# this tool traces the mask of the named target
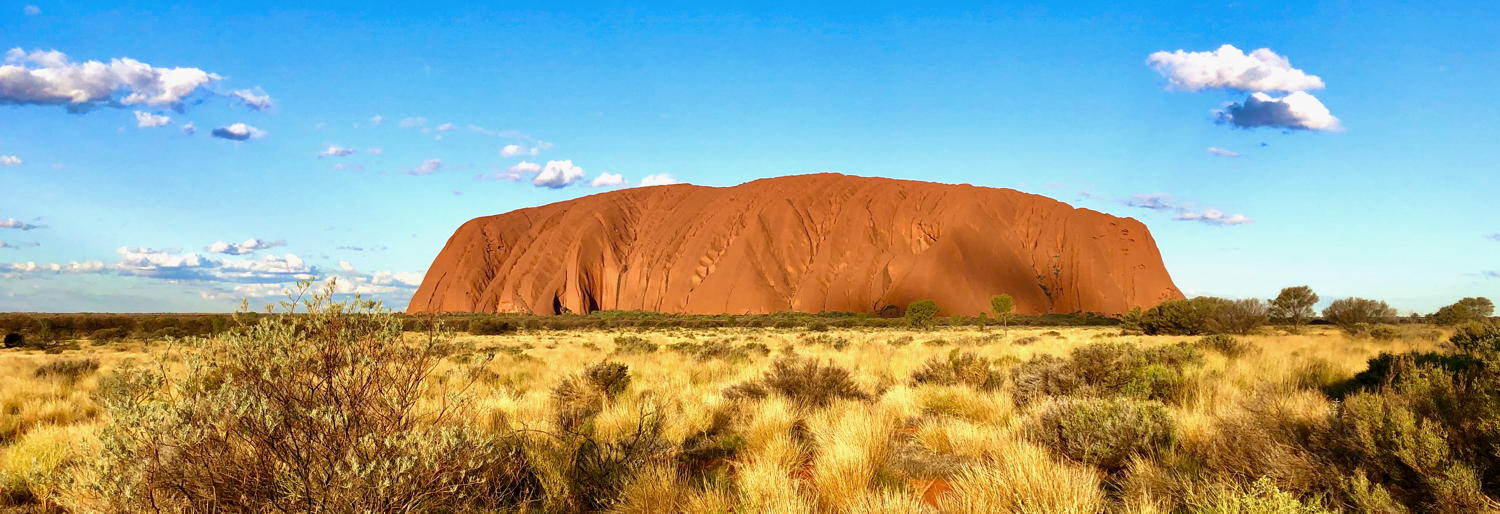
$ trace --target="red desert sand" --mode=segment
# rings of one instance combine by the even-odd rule
[[[599,310],[640,310],[691,314],[801,312],[888,312],[917,300],[935,300],[944,315],[974,315],[988,310],[992,295],[1010,293],[1020,314],[1088,312],[1115,314],[1183,297],[1170,278],[1149,230],[1139,221],[1074,207],[1046,197],[1005,189],[829,174],[813,174],[764,179],[724,188],[683,184],[625,189],[472,220],[460,226],[436,258],[409,305],[408,312],[517,312],[538,314],[583,313]]]

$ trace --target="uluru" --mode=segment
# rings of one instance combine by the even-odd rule
[[[946,315],[974,315],[988,310],[992,295],[1012,294],[1019,314],[1088,312],[1114,314],[1183,297],[1167,272],[1152,235],[1144,224],[1016,190],[823,173],[762,179],[726,188],[682,184],[625,189],[470,220],[458,228],[437,256],[406,310],[411,313],[446,312],[585,313],[598,310],[638,310],[693,314],[747,314],[789,311],[874,313],[902,308],[915,300],[934,300]]]

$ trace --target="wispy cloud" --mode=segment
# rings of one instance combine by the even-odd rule
[[[427,123],[427,119],[423,117],[410,117],[403,119],[398,123],[398,127],[403,128],[417,128],[422,127]]]
[[[442,160],[434,158],[435,159],[427,159],[415,168],[405,171],[406,174],[411,175],[426,175],[434,173],[441,170],[443,166]]]
[[[1500,232],[1496,232],[1498,233],[1492,233],[1487,235],[1486,238],[1495,241],[1500,241]]]
[[[1214,146],[1210,146],[1204,151],[1211,155],[1225,157],[1238,157],[1241,155],[1237,152]]]
[[[348,156],[354,154],[355,150],[351,148],[345,147],[335,144],[330,144],[322,151],[317,154],[318,158],[333,157],[339,157]]]
[[[24,247],[34,247],[39,246],[39,243],[32,242],[20,243],[12,243],[5,241],[0,241],[0,249],[18,249]]]
[[[239,243],[235,243],[222,241],[218,241],[206,247],[205,250],[210,252],[231,255],[240,255],[249,254],[259,250],[287,245],[284,240],[267,240],[255,238],[251,238]]]
[[[1190,203],[1177,201],[1173,196],[1165,193],[1155,193],[1151,194],[1134,195],[1121,202],[1127,206],[1158,211],[1175,211],[1174,220],[1183,221],[1195,221],[1209,225],[1222,226],[1238,225],[1252,223],[1252,219],[1242,214],[1229,214],[1215,208],[1199,208]]]
[[[1154,210],[1169,210],[1175,208],[1171,195],[1163,193],[1155,193],[1151,194],[1134,195],[1122,202],[1127,206]]]
[[[273,99],[263,91],[258,88],[253,90],[249,89],[241,89],[230,92],[229,96],[235,99],[243,105],[253,110],[260,111],[271,109],[274,103]]]
[[[1241,214],[1227,214],[1217,209],[1209,208],[1199,211],[1184,208],[1179,210],[1177,215],[1173,220],[1188,221],[1196,221],[1207,224],[1221,226],[1248,224],[1254,221]]]
[[[0,229],[15,229],[24,231],[28,231],[44,227],[44,225],[38,225],[20,221],[14,218],[9,218],[7,219],[0,219]]]
[[[161,115],[143,111],[134,111],[134,116],[137,121],[137,127],[142,128],[146,128],[161,127],[167,125],[171,122],[171,118],[166,115]]]

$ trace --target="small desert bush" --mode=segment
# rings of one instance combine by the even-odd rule
[[[1230,358],[1234,358],[1242,356],[1257,349],[1256,345],[1227,334],[1215,334],[1200,338],[1195,344],[1199,348],[1219,353]]]
[[[964,352],[954,348],[946,357],[933,357],[926,362],[923,367],[912,375],[912,382],[916,384],[926,384],[949,385],[965,384],[984,391],[994,390],[1004,386],[1005,376],[991,360],[971,352]]]
[[[552,408],[556,415],[556,425],[561,432],[570,433],[582,431],[585,423],[601,412],[607,402],[619,396],[629,386],[630,378],[627,366],[613,362],[603,362],[588,367],[582,372],[565,378],[552,390],[551,397]]]
[[[615,346],[615,353],[626,354],[649,354],[657,351],[660,346],[640,336],[636,335],[623,335],[617,336],[613,339]]]
[[[1044,355],[1022,363],[1012,370],[1016,401],[1026,403],[1050,397],[1071,395],[1086,396],[1122,396],[1174,402],[1183,395],[1189,385],[1185,369],[1202,361],[1202,354],[1190,344],[1167,345],[1145,349],[1131,343],[1089,343],[1074,349],[1069,360]]]
[[[403,341],[401,322],[373,302],[356,299],[347,303],[333,301],[333,284],[305,296],[305,315],[270,317],[201,343],[179,374],[167,374],[148,368],[127,369],[113,376],[102,395],[112,421],[101,432],[102,449],[86,475],[69,493],[68,503],[74,511],[351,511],[377,512],[507,508],[528,504],[539,490],[517,437],[483,432],[462,424],[462,402],[425,402],[428,394],[452,400],[451,392],[428,381],[447,353],[447,341],[431,334],[419,341]],[[288,312],[299,306],[285,301]]]
[[[40,378],[49,378],[61,380],[67,383],[72,383],[98,370],[100,366],[100,360],[92,358],[84,359],[64,359],[54,360],[40,366],[34,371],[34,376]]]
[[[814,360],[794,358],[777,359],[760,379],[740,384],[725,391],[725,397],[759,399],[774,394],[784,397],[805,408],[814,408],[826,406],[838,399],[867,400],[873,398],[854,381],[849,370]]]
[[[1124,469],[1130,458],[1137,456],[1150,456],[1172,447],[1176,439],[1176,427],[1171,415],[1161,403],[1124,398],[1062,398],[1044,405],[1026,429],[1033,440],[1068,458],[1096,466],[1107,471],[1116,472]]]
[[[516,331],[516,327],[511,323],[497,319],[486,317],[481,317],[470,321],[467,325],[466,332],[473,335],[498,335],[510,333]]]

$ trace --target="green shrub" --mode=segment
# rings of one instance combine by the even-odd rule
[[[1130,343],[1102,342],[1076,347],[1068,360],[1043,355],[1018,365],[1011,374],[1015,389],[1013,398],[1021,405],[1045,398],[1068,395],[1102,397],[1117,396],[1175,402],[1182,396],[1188,385],[1185,368],[1202,362],[1202,354],[1190,344],[1168,345],[1144,349]]]
[[[268,317],[210,340],[187,354],[187,367],[168,374],[154,368],[127,368],[101,383],[101,399],[111,423],[100,431],[101,453],[90,461],[92,480],[77,484],[80,498],[97,499],[98,504],[72,506],[72,511],[211,511],[266,512],[283,510],[365,512],[461,510],[513,510],[541,492],[516,436],[482,432],[455,422],[466,416],[463,402],[427,402],[428,394],[445,394],[426,381],[450,351],[448,341],[433,335],[419,341],[403,340],[401,321],[372,301],[333,302],[333,285],[305,296],[306,315]]]
[[[1323,310],[1323,316],[1325,320],[1351,333],[1357,333],[1361,324],[1371,324],[1390,321],[1396,317],[1396,311],[1383,301],[1358,298],[1345,298],[1333,302]]]
[[[939,313],[939,308],[935,302],[930,300],[920,300],[911,303],[907,308],[904,316],[909,326],[920,328],[929,328],[933,323],[933,319]]]
[[[645,338],[635,335],[623,335],[617,336],[613,339],[615,346],[614,353],[629,354],[640,354],[653,353],[658,350],[659,345],[651,342]]]
[[[1349,505],[1379,503],[1385,496],[1415,511],[1472,512],[1492,510],[1500,493],[1500,353],[1494,352],[1486,327],[1462,330],[1450,340],[1462,351],[1457,354],[1426,353],[1384,354],[1370,361],[1368,368],[1346,382],[1329,388],[1331,393],[1342,397],[1318,451],[1348,476],[1356,478],[1345,493]]]
[[[473,335],[500,335],[514,332],[517,328],[510,323],[498,319],[487,317],[480,317],[470,321],[467,326],[466,332]]]
[[[24,336],[19,333],[12,332],[5,335],[3,341],[3,348],[20,348],[25,346],[26,340]]]
[[[1459,327],[1449,341],[1460,351],[1474,354],[1492,352],[1500,352],[1500,322],[1488,322],[1484,323],[1470,323]]]
[[[816,361],[791,357],[776,360],[761,379],[736,385],[725,391],[725,396],[732,399],[741,398],[763,398],[771,394],[780,395],[805,408],[823,407],[839,399],[869,400],[872,396],[860,388],[846,369]]]
[[[1494,305],[1488,298],[1480,297],[1471,297],[1462,299],[1450,305],[1441,308],[1431,317],[1434,323],[1446,325],[1462,325],[1468,323],[1487,321],[1494,313]]]
[[[1126,327],[1149,335],[1197,335],[1213,332],[1214,319],[1219,309],[1230,301],[1221,298],[1209,297],[1196,297],[1191,299],[1177,300],[1169,300],[1144,311],[1133,311],[1126,316]]]
[[[1168,410],[1158,402],[1121,398],[1061,398],[1048,403],[1028,426],[1028,434],[1036,441],[1069,458],[1097,466],[1109,472],[1123,471],[1132,456],[1152,456],[1173,446],[1176,438],[1176,427]]]
[[[913,374],[911,382],[921,384],[958,385],[963,384],[985,391],[996,390],[1004,385],[1004,374],[996,369],[993,362],[989,359],[975,354],[954,349],[945,358],[933,357],[926,362],[923,367]]]
[[[1209,330],[1215,333],[1249,334],[1265,324],[1269,318],[1268,308],[1265,302],[1259,299],[1239,299],[1222,301],[1212,315]]]
[[[1258,349],[1255,345],[1226,334],[1215,334],[1200,338],[1195,344],[1197,347],[1217,352],[1227,357],[1234,358]]]
[[[1395,340],[1401,337],[1401,331],[1395,326],[1387,324],[1380,324],[1370,327],[1366,333],[1370,338],[1379,341],[1390,341]]]

